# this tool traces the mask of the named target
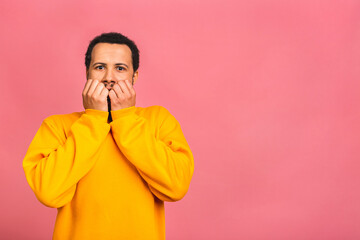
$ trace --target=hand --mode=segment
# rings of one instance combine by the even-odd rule
[[[114,111],[133,106],[135,106],[136,100],[136,94],[134,89],[132,85],[129,80],[124,80],[126,81],[119,81],[118,83],[114,84],[113,88],[109,91],[109,95],[111,103],[111,110]]]
[[[102,82],[100,82],[97,80],[88,79],[86,83],[82,93],[83,101],[83,105],[85,109],[94,109],[102,111],[108,111],[107,96],[109,95],[109,91]]]

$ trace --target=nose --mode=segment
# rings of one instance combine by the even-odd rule
[[[112,89],[115,83],[115,81],[102,80],[102,81],[107,89],[110,90]]]
[[[113,86],[115,83],[114,79],[113,78],[113,74],[111,70],[107,70],[102,80],[102,81],[107,89],[110,90],[111,90]]]

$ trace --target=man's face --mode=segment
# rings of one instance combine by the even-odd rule
[[[87,71],[87,79],[95,79],[103,82],[108,90],[112,89],[114,84],[120,81],[128,80],[131,82],[135,83],[138,75],[138,70],[134,73],[133,69],[132,60],[132,54],[130,49],[127,45],[123,44],[98,43],[94,47],[91,54],[91,60],[89,68]]]

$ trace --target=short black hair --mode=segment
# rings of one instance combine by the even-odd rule
[[[108,33],[102,33],[102,34],[95,37],[89,44],[87,51],[85,55],[85,65],[87,70],[88,70],[90,65],[91,59],[91,54],[94,47],[97,43],[102,43],[123,44],[127,45],[130,49],[132,53],[132,62],[133,68],[135,73],[139,67],[139,51],[135,43],[127,37],[119,33],[115,32],[110,32]]]

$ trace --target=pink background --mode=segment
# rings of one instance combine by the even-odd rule
[[[360,1],[271,1],[267,0],[243,1],[121,1],[117,0],[89,1],[3,1],[0,5],[1,46],[0,97],[1,106],[0,179],[0,239],[51,239],[57,209],[47,208],[38,201],[28,185],[22,167],[22,161],[29,145],[44,118],[53,114],[60,114],[83,110],[81,93],[85,82],[84,54],[90,39],[103,32],[118,31],[134,39],[141,50],[139,78],[135,86],[138,106],[163,105],[178,119],[195,157],[195,171],[188,194],[180,202],[166,203],[166,239],[247,239],[251,240],[286,239],[360,239],[360,80]]]

